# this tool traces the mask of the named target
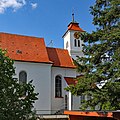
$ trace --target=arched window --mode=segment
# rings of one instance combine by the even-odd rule
[[[74,43],[75,48],[77,45],[77,40],[75,38]]]
[[[55,97],[62,97],[62,78],[60,76],[56,76],[55,79]]]
[[[80,47],[80,40],[78,40],[78,47]]]
[[[27,83],[27,73],[25,71],[21,71],[19,74],[19,83]]]

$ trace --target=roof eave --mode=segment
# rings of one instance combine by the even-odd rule
[[[52,61],[48,61],[47,63],[47,61],[43,62],[45,61],[41,62],[37,61],[31,61],[27,60],[29,61],[25,60],[13,60],[15,61],[24,62],[37,63],[42,63],[49,64],[53,64],[53,62]]]
[[[58,66],[54,65],[51,67],[56,67],[65,68],[76,69],[76,66],[71,67],[73,66]]]

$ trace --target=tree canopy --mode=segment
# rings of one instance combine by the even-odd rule
[[[15,74],[15,68],[13,66],[14,62],[10,58],[6,56],[6,51],[4,51],[0,49],[0,120],[34,120],[35,118],[35,117],[33,110],[32,112],[33,104],[37,98],[37,93],[34,92],[34,87],[31,83],[32,81],[26,84],[19,84],[18,80],[13,77]]]
[[[97,110],[116,110],[120,109],[120,0],[96,0],[95,4],[94,5],[90,7],[91,14],[93,15],[93,23],[96,27],[96,31],[94,31],[91,33],[83,33],[82,36],[82,40],[84,40],[85,44],[84,48],[83,49],[84,57],[79,57],[75,62],[77,66],[80,73],[84,74],[84,76],[78,79],[78,83],[74,86],[70,86],[66,89],[69,90],[74,94],[76,94],[90,96],[90,99],[83,101],[83,103],[81,107],[81,109],[85,109],[90,108],[95,111],[97,105],[98,106]]]

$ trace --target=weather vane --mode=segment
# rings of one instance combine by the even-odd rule
[[[74,22],[74,8],[72,11],[72,22]]]

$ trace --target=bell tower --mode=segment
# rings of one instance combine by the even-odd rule
[[[82,50],[83,45],[82,47],[83,43],[84,44],[82,40],[81,39],[81,33],[86,32],[79,27],[79,23],[75,22],[74,19],[74,14],[72,14],[72,22],[69,23],[68,28],[64,35],[63,34],[64,44],[64,49],[67,49],[70,55],[73,59],[76,59],[76,56],[82,56],[80,57],[84,56]]]

